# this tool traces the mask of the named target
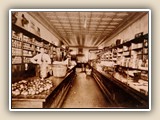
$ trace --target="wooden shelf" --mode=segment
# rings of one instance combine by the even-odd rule
[[[21,49],[21,47],[16,47],[12,45],[12,48]]]
[[[16,40],[22,42],[22,41],[23,40],[19,39],[12,37],[13,40]]]
[[[24,41],[23,41],[23,43],[27,43],[28,44],[36,46],[35,45],[34,41],[33,43]]]
[[[136,50],[134,51],[139,50],[143,49],[143,47],[142,47],[140,48],[133,48],[130,50]]]
[[[14,65],[21,65],[21,63],[11,63]]]
[[[35,51],[32,49],[23,48],[23,50],[31,51]]]
[[[126,69],[133,70],[143,71],[147,71],[148,73],[148,69],[135,68],[129,67],[119,65],[117,65]]]
[[[12,54],[12,57],[22,57],[22,54]]]
[[[34,55],[23,55],[23,57],[32,57]]]
[[[12,73],[13,75],[15,74],[16,76],[17,72],[16,74],[17,69],[19,72],[18,76],[14,77],[13,76],[13,80],[14,78],[19,79],[16,77],[19,77],[21,79],[23,78],[23,74],[22,74],[19,73],[21,72],[23,73],[24,69],[24,64],[26,63],[30,63],[27,61],[25,61],[25,59],[33,57],[33,55],[29,54],[27,54],[27,51],[30,51],[31,53],[35,51],[36,51],[37,47],[41,48],[42,47],[46,47],[44,48],[50,51],[52,49],[46,45],[50,44],[50,46],[56,47],[58,46],[56,46],[52,43],[51,43],[48,41],[44,39],[39,36],[38,36],[23,28],[17,25],[12,23],[12,33],[11,31],[12,35],[12,42],[19,42],[17,41],[21,42],[21,46],[20,47],[16,47],[15,48],[16,44],[20,44],[19,43],[15,43],[14,46],[12,43],[12,49],[15,50],[15,54],[14,55],[12,50],[12,57],[14,60],[14,57],[20,57],[22,58],[22,62],[17,64],[12,63],[12,65],[18,65],[22,68],[21,69],[17,68],[12,68],[14,69]],[[23,51],[26,51],[26,54],[23,53]],[[20,54],[16,54],[16,51],[18,51],[18,52],[17,53],[20,52],[18,53]],[[29,67],[31,67],[30,65]],[[35,67],[34,65],[33,67]],[[42,43],[44,44],[41,44]],[[27,47],[24,47],[25,46]],[[18,50],[19,50],[21,51],[19,51]]]
[[[122,65],[123,65],[124,64],[125,66],[125,61],[127,61],[131,60],[131,57],[137,57],[138,62],[140,59],[142,62],[146,62],[142,60],[146,59],[146,55],[148,55],[148,53],[145,53],[143,49],[148,49],[148,47],[144,47],[144,43],[146,43],[146,40],[148,36],[148,34],[144,34],[146,35],[143,35],[137,38],[132,39],[129,41],[127,41],[119,45],[114,46],[112,47],[108,47],[107,51],[105,52],[107,53],[103,53],[105,54],[103,55],[110,54],[109,51],[113,51],[117,51],[117,55],[116,55],[112,52],[113,57],[112,55],[110,59],[110,55],[109,58],[109,60],[107,58],[106,61],[112,60],[117,61],[116,64],[117,63],[118,63]],[[144,68],[138,68],[128,67],[122,66],[124,70],[125,69],[134,70],[144,71],[148,71],[148,69],[146,68],[142,69]],[[117,58],[117,60],[114,59]],[[119,63],[118,60],[119,60],[120,60]],[[108,54],[107,52],[108,51]]]
[[[149,40],[148,39],[148,34],[144,34],[146,35],[143,35],[137,38],[132,39],[129,41],[122,43],[123,44],[113,46],[113,48],[121,48],[125,45],[127,45],[131,43],[139,43],[143,41],[145,39]]]
[[[12,30],[14,30],[19,33],[23,33],[25,35],[30,37],[31,38],[35,38],[37,41],[42,42],[46,44],[50,44],[48,43],[50,42],[42,38],[41,37],[34,34],[29,31],[28,31],[21,27],[14,24],[12,24]],[[50,43],[52,46],[56,47],[58,46],[53,45],[55,44]]]
[[[41,40],[43,39],[38,36],[28,31],[21,27],[14,24],[12,24],[12,30],[14,30],[20,33],[22,33],[27,36],[31,36],[29,37],[34,38],[40,41],[43,41]]]

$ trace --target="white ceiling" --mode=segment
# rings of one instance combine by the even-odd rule
[[[108,37],[109,37],[114,34],[117,30],[124,26],[131,20],[136,16],[142,13],[143,12],[96,12],[90,11],[92,12],[34,12],[34,16],[35,15],[47,23],[53,31],[60,39],[63,43],[64,44],[70,46],[93,47],[97,47],[105,43]]]

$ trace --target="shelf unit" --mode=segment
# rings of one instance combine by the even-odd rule
[[[122,43],[123,44],[120,44],[109,47],[104,48],[104,51],[102,55],[101,56],[101,60],[104,61],[111,61],[115,63],[115,64],[112,65],[117,65],[124,69],[122,70],[129,71],[141,71],[149,73],[148,72],[148,57],[149,59],[148,52],[148,34],[142,35],[144,34],[137,35],[135,35],[135,38]],[[110,57],[105,57],[107,56],[112,56]]]
[[[34,72],[30,70],[33,70],[35,66],[34,65],[30,63],[30,58],[39,53],[39,51],[41,47],[45,48],[45,52],[49,53],[49,55],[51,55],[53,51],[53,47],[58,47],[53,44],[50,43],[46,40],[45,40],[38,36],[14,24],[12,24],[12,78],[15,79],[23,77],[21,76],[26,76],[23,74],[27,73],[27,71],[25,67],[27,66],[28,71],[32,72]],[[33,73],[32,73],[32,75],[35,74]]]
[[[110,47],[109,47],[103,51],[105,51],[101,57],[102,60],[111,61],[115,61],[116,64],[121,66],[128,67],[138,68],[145,67],[147,68],[148,66],[148,62],[147,64],[148,58],[148,34],[146,34],[141,36],[140,36],[129,41],[127,41],[121,44]],[[134,62],[134,63],[138,62],[137,63],[136,65],[132,64]],[[142,63],[145,62],[145,65]],[[132,61],[133,59],[133,62]],[[143,65],[140,65],[141,64]]]

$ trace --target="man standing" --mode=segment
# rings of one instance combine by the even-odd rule
[[[37,64],[39,65],[36,67],[40,67],[39,68],[35,70],[38,70],[40,72],[40,76],[43,81],[45,77],[47,77],[48,70],[49,66],[47,65],[51,64],[51,60],[49,55],[44,52],[44,48],[41,48],[40,51],[40,53],[36,55],[32,58],[30,60],[32,63]]]

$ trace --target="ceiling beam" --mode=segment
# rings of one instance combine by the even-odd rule
[[[97,39],[96,43],[95,43],[98,47],[99,44],[99,42],[100,44],[102,40],[103,41],[102,37],[101,36],[108,27],[108,26],[113,20],[114,16],[115,18],[117,14],[113,15],[111,18],[110,16],[111,19],[109,23],[108,24],[107,26],[106,24],[106,26],[100,34],[98,38]]]
[[[91,11],[90,14],[87,30],[87,35],[91,34],[89,32],[89,31],[91,23],[92,13]],[[85,34],[83,37],[82,35],[82,46],[86,46],[84,45],[87,44],[88,39],[87,41]]]
[[[56,13],[57,12],[53,12],[60,24],[64,30],[66,35],[68,35],[67,33],[64,28],[64,27],[58,17]],[[69,37],[67,36],[67,38],[64,39],[63,39],[67,44],[68,46],[70,44],[68,38]],[[63,37],[62,33],[61,36]],[[66,41],[65,39],[66,39],[68,40]],[[62,42],[63,42],[63,41],[62,40]]]
[[[70,19],[69,20],[69,15],[67,11],[66,14],[66,15],[68,19],[70,27],[71,32],[74,33],[73,30]],[[69,41],[71,44],[71,39]]]
[[[98,28],[101,23],[103,18],[104,18],[105,14],[105,12],[103,12],[103,13],[97,26],[96,27],[95,31],[97,31]],[[96,44],[98,41],[98,37],[97,37],[94,42],[93,44],[96,46]]]
[[[79,23],[80,35],[82,32],[81,27],[81,23],[80,18],[81,20],[80,16],[80,12],[78,12],[79,19]],[[81,46],[80,40],[77,40],[79,46]],[[79,37],[79,34],[78,35]]]

